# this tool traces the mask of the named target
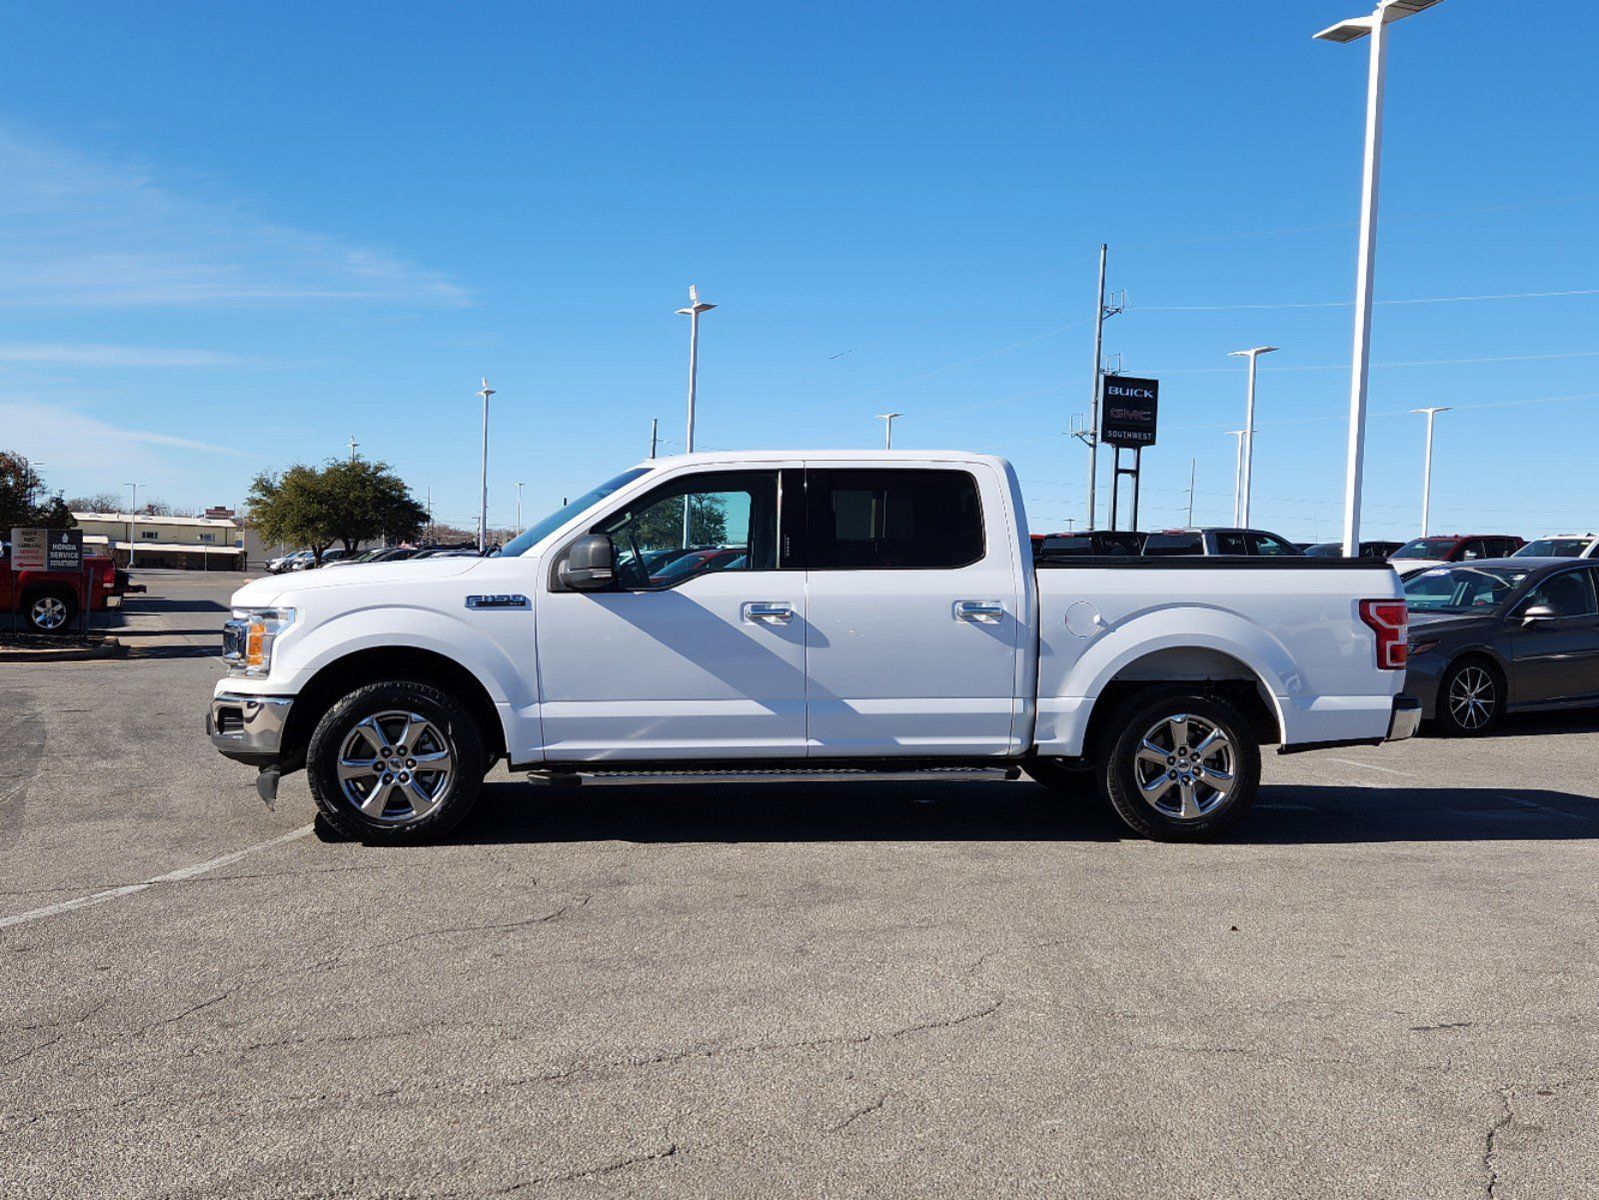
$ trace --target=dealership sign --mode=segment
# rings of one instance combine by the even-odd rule
[[[12,550],[12,566],[14,570],[46,570],[49,531],[37,528],[13,528],[11,532]]]
[[[1101,442],[1116,446],[1141,447],[1154,445],[1156,438],[1159,381],[1120,375],[1107,375],[1103,380]]]
[[[47,569],[51,571],[81,571],[83,564],[83,535],[80,529],[54,530],[48,532]]]

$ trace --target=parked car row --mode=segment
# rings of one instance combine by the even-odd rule
[[[424,545],[420,546],[375,547],[350,553],[341,548],[331,548],[322,552],[321,567],[400,561],[443,556],[479,556],[479,551],[472,545]],[[316,568],[317,564],[313,551],[301,550],[269,560],[265,566],[270,574],[279,574]]]

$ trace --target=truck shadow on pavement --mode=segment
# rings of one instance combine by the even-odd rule
[[[487,784],[474,814],[445,841],[460,844],[617,841],[649,843],[860,841],[1139,841],[1095,794],[1062,795],[1023,781],[768,781],[741,779],[660,782],[608,781],[568,788],[501,782]],[[1264,787],[1254,808],[1219,845],[1284,845],[1369,842],[1524,841],[1599,839],[1599,799],[1538,789],[1396,788],[1275,785]]]

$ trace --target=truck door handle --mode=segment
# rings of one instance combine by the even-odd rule
[[[969,600],[961,600],[954,603],[954,619],[977,622],[993,622],[1003,617],[1005,609],[1001,601]]]
[[[785,624],[791,621],[795,614],[791,603],[782,601],[752,601],[742,604],[742,619],[747,623],[763,622]]]

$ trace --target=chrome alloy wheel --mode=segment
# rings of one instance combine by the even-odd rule
[[[345,799],[368,818],[389,824],[406,825],[425,817],[437,807],[448,790],[454,770],[454,756],[440,729],[419,714],[397,710],[378,713],[359,721],[342,742],[337,765],[337,779]]]
[[[1496,686],[1492,676],[1484,667],[1469,665],[1464,667],[1453,677],[1447,699],[1452,718],[1460,728],[1467,730],[1482,729],[1493,718],[1497,703]]]
[[[1177,821],[1194,821],[1210,815],[1226,802],[1234,785],[1237,769],[1237,751],[1230,737],[1219,726],[1197,715],[1179,713],[1164,718],[1145,731],[1135,757],[1134,772],[1141,797],[1161,815]]]
[[[53,631],[62,627],[68,619],[68,612],[66,604],[56,596],[44,596],[36,600],[30,608],[30,620],[35,628],[47,631]]]

